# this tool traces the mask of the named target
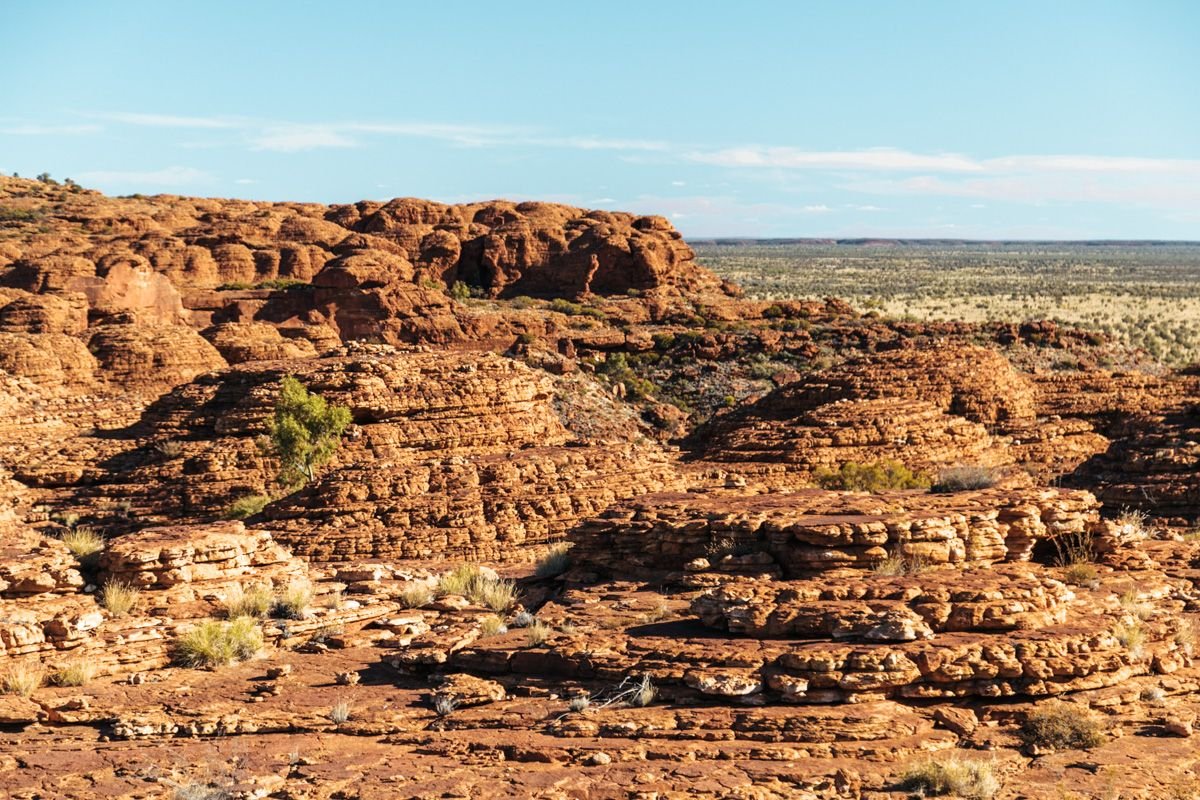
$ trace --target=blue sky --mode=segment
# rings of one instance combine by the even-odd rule
[[[0,88],[0,170],[30,175],[45,171],[112,193],[166,193],[333,202],[412,195],[453,202],[504,197],[664,214],[688,236],[894,236],[1200,239],[1200,4],[1190,0],[990,2],[625,2],[287,3],[284,2],[6,2],[0,5],[0,42],[9,71]]]

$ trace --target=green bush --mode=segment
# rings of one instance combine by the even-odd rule
[[[449,293],[452,298],[460,302],[464,302],[472,296],[471,287],[461,281],[455,281],[451,287]]]
[[[818,468],[813,475],[814,481],[822,488],[831,490],[877,492],[887,490],[927,488],[932,484],[928,476],[920,472],[915,473],[896,460],[886,459],[866,464],[851,461],[844,464],[836,471],[825,467]]]
[[[277,478],[282,485],[293,488],[313,480],[315,469],[330,460],[338,445],[342,434],[351,421],[350,410],[344,406],[330,405],[319,395],[309,392],[294,376],[284,376],[275,407],[274,417],[269,426],[269,444],[281,461],[281,469]]]
[[[224,515],[226,519],[237,520],[242,520],[259,514],[271,500],[269,496],[256,494],[242,496],[233,502],[226,510]]]

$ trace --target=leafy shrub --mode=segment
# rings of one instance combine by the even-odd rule
[[[928,488],[931,482],[928,476],[919,472],[915,473],[896,460],[886,459],[868,464],[861,464],[852,461],[844,464],[836,471],[825,467],[818,468],[813,475],[814,481],[822,488],[831,490],[876,492],[890,490]]]
[[[110,580],[104,584],[100,592],[100,603],[116,617],[128,615],[135,607],[140,597],[141,591],[129,583],[118,580]]]
[[[539,578],[550,578],[561,574],[569,568],[571,563],[570,551],[571,543],[563,542],[552,546],[546,556],[537,562],[535,569],[535,575]]]
[[[248,588],[239,586],[232,589],[223,604],[225,615],[229,620],[244,617],[259,618],[266,617],[274,605],[275,597],[268,585],[255,585]]]
[[[273,451],[279,456],[282,466],[277,480],[284,486],[295,487],[314,480],[314,470],[331,459],[340,441],[340,437],[351,421],[350,410],[344,406],[330,405],[319,395],[309,392],[294,376],[284,376],[275,405],[274,419],[270,422],[268,440]]]
[[[1103,740],[1103,729],[1101,724],[1086,708],[1061,702],[1057,702],[1034,709],[1027,715],[1018,733],[1025,745],[1045,750],[1088,749],[1099,745]]]
[[[216,620],[207,620],[190,629],[175,641],[175,659],[181,665],[194,668],[215,668],[251,658],[262,648],[263,640],[261,631],[252,617],[242,616],[227,622]]]
[[[0,222],[33,222],[39,220],[42,216],[41,212],[31,209],[24,209],[0,207]]]
[[[290,290],[306,288],[312,286],[308,282],[294,278],[278,277],[280,278],[269,279],[259,283],[256,288],[262,289],[283,290]]]
[[[968,800],[990,800],[998,793],[1000,786],[991,763],[983,761],[968,761],[953,757],[941,762],[930,761],[908,770],[900,778],[900,788],[912,792],[917,792],[924,796],[952,795]]]
[[[224,515],[226,519],[235,520],[243,520],[261,513],[265,507],[271,500],[270,496],[259,494],[252,494],[243,496],[234,501],[226,510]]]
[[[570,315],[580,315],[583,311],[583,305],[569,301],[563,298],[554,298],[549,305],[549,310]]]
[[[449,293],[451,297],[457,301],[462,302],[467,300],[472,296],[471,287],[462,281],[455,281],[451,287]]]
[[[936,480],[931,487],[931,491],[945,493],[991,488],[998,482],[999,477],[995,470],[984,466],[955,466],[940,471]]]
[[[73,556],[81,562],[92,560],[105,548],[105,541],[103,537],[91,528],[81,526],[69,530],[62,535],[61,539]]]

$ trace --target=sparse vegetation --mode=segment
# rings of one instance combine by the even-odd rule
[[[940,761],[928,761],[906,771],[900,778],[899,785],[904,791],[917,792],[922,796],[952,795],[967,800],[990,800],[999,792],[1000,786],[991,761],[967,760],[956,757],[950,757]]]
[[[1113,630],[1113,635],[1129,654],[1131,658],[1136,658],[1141,655],[1142,649],[1145,639],[1145,633],[1144,628],[1140,621],[1134,621],[1118,623]]]
[[[105,548],[105,541],[103,537],[91,528],[83,526],[79,526],[70,529],[62,534],[61,540],[67,547],[73,556],[82,563],[92,561]]]
[[[308,585],[301,583],[291,583],[284,590],[273,597],[270,609],[270,615],[275,618],[280,619],[296,620],[303,619],[312,600],[312,590]]]
[[[947,493],[990,488],[996,485],[999,479],[997,471],[992,468],[984,466],[975,466],[961,465],[941,470],[931,487],[932,492]]]
[[[260,618],[266,617],[271,610],[275,601],[275,597],[269,585],[256,584],[248,587],[238,586],[230,590],[229,594],[223,603],[223,608],[226,618],[233,619],[244,617]]]
[[[1092,586],[1096,584],[1099,578],[1099,571],[1096,565],[1086,562],[1080,562],[1063,566],[1063,578],[1067,583],[1078,586]]]
[[[1138,244],[916,243],[692,243],[699,262],[741,285],[752,298],[775,301],[802,298],[842,297],[861,309],[875,310],[886,317],[916,321],[960,320],[977,323],[1051,320],[1065,326],[1079,326],[1097,337],[1112,337],[1121,348],[1142,348],[1153,357],[1175,366],[1200,362],[1200,259],[1193,244]]]
[[[1061,702],[1042,704],[1029,713],[1020,727],[1019,734],[1024,744],[1045,751],[1094,748],[1103,742],[1103,727],[1099,720],[1087,709],[1078,705]]]
[[[1062,567],[1070,567],[1083,564],[1092,564],[1096,558],[1094,538],[1090,532],[1082,531],[1074,531],[1061,533],[1049,538],[1055,550],[1055,565]]]
[[[563,573],[570,567],[571,561],[570,553],[571,543],[563,542],[552,546],[546,556],[537,562],[535,569],[535,575],[539,578],[548,578],[555,577]]]
[[[634,685],[632,693],[629,700],[629,704],[636,707],[645,707],[651,704],[657,696],[657,689],[652,682],[649,675],[643,675],[641,679]]]
[[[587,710],[590,705],[590,698],[586,695],[576,695],[569,700],[568,709],[574,713],[581,713],[586,710]]]
[[[458,706],[457,699],[449,695],[440,694],[433,697],[433,708],[438,717],[443,718],[447,717],[454,713]]]
[[[167,459],[172,459],[177,458],[183,453],[184,449],[182,442],[175,440],[165,440],[157,442],[154,446],[154,450]]]
[[[545,643],[552,636],[554,632],[553,628],[540,621],[536,621],[524,629],[528,646],[533,647],[539,646]]]
[[[328,714],[328,718],[336,725],[340,725],[345,723],[351,718],[352,712],[352,708],[348,701],[342,700],[332,706]]]
[[[347,407],[329,404],[321,395],[309,392],[294,376],[285,376],[282,380],[267,438],[269,448],[280,458],[281,468],[276,478],[281,485],[293,489],[313,480],[316,469],[329,461],[338,447],[342,434],[351,421],[351,414]]]
[[[252,494],[242,496],[233,502],[226,510],[224,515],[226,519],[235,520],[243,520],[261,513],[266,506],[271,502],[271,498],[263,494]]]
[[[196,625],[178,638],[175,644],[175,659],[183,666],[195,668],[215,668],[251,658],[263,647],[262,633],[253,617],[242,616],[230,621],[208,620]]]
[[[449,291],[450,296],[457,301],[463,302],[471,298],[472,294],[471,287],[462,281],[455,281]]]
[[[6,694],[28,697],[37,689],[41,687],[44,681],[44,672],[40,664],[35,664],[27,661],[14,663],[0,678],[0,688]]]
[[[671,616],[671,608],[665,603],[659,603],[641,615],[641,622],[649,624],[659,622],[664,620]]]
[[[473,603],[484,606],[498,613],[505,613],[516,605],[517,597],[516,585],[513,581],[502,579],[476,565],[464,564],[440,576],[437,591],[438,595],[461,595]]]
[[[481,637],[485,638],[506,633],[508,629],[503,619],[497,615],[493,614],[485,616],[481,619],[479,624]]]
[[[435,600],[435,592],[429,585],[421,582],[412,582],[399,592],[398,600],[403,607],[409,609],[416,609],[427,605]]]
[[[887,558],[875,565],[872,569],[873,574],[888,577],[894,577],[918,574],[930,567],[929,562],[918,554],[905,554],[897,550],[889,554]]]
[[[57,686],[68,687],[78,687],[86,685],[94,678],[96,671],[95,663],[85,658],[80,658],[68,662],[59,667],[51,676],[51,682]]]
[[[852,461],[841,465],[837,470],[825,467],[818,468],[813,475],[814,482],[822,488],[832,490],[869,492],[873,493],[888,490],[927,488],[932,484],[928,475],[919,472],[915,473],[896,460],[885,459],[867,464],[861,464]]]
[[[139,601],[141,590],[126,582],[118,580],[110,580],[104,584],[99,593],[100,603],[115,616],[120,617],[129,614],[136,606]]]

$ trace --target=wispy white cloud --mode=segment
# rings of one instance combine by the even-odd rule
[[[81,183],[100,185],[176,187],[207,183],[214,180],[213,176],[206,172],[192,167],[173,166],[151,171],[92,171],[81,173],[78,177]]]
[[[685,159],[700,163],[729,167],[764,167],[790,169],[892,171],[977,172],[984,170],[980,164],[965,156],[954,154],[939,154],[929,155],[888,148],[847,151],[810,151],[789,147],[766,147],[748,146],[709,151],[694,150],[685,154]]]
[[[240,127],[243,123],[231,118],[183,116],[152,113],[106,112],[90,116],[122,124],[151,127],[207,129],[228,129]]]
[[[297,125],[272,127],[248,137],[253,149],[288,153],[312,150],[322,148],[346,148],[358,146],[358,142],[343,133],[332,128],[320,126],[304,126]]]
[[[826,213],[833,210],[828,206],[823,204],[816,204],[814,205],[806,205],[801,208],[802,211],[806,213]]]
[[[0,125],[0,134],[15,136],[44,136],[67,135],[83,135],[101,132],[104,128],[97,124],[59,125],[50,125],[28,124],[18,124]]]

